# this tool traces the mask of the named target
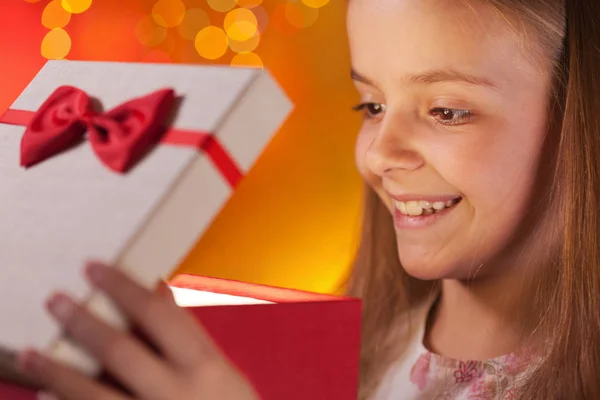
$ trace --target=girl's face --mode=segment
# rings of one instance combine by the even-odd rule
[[[540,163],[546,129],[550,66],[535,60],[523,44],[526,34],[517,36],[508,23],[491,7],[482,3],[453,0],[349,0],[348,26],[354,81],[362,99],[361,111],[366,116],[356,146],[356,160],[361,174],[377,193],[393,215],[400,261],[411,275],[424,279],[456,278],[461,279],[488,274],[487,262],[497,266],[508,253],[519,254],[526,250],[526,239],[518,236],[524,231],[523,222],[540,195],[533,189],[545,165]]]

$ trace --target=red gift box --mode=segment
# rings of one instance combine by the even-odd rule
[[[357,299],[317,294],[253,284],[191,275],[178,275],[170,282],[177,302],[195,315],[229,359],[250,379],[263,400],[353,400],[357,398],[361,311],[361,302]],[[36,393],[11,385],[0,383],[0,400],[36,400]]]

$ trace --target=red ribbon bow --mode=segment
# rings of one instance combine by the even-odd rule
[[[146,96],[129,101],[105,113],[93,112],[91,98],[84,92],[71,86],[62,86],[57,89],[42,105],[27,127],[21,143],[21,166],[28,167],[37,164],[79,143],[87,131],[87,138],[96,155],[104,165],[117,172],[125,172],[160,140],[165,131],[165,121],[171,111],[175,98],[175,91],[168,89],[160,90]]]
[[[70,148],[81,142],[87,132],[87,138],[96,155],[104,165],[116,172],[126,172],[159,142],[175,145],[183,145],[195,147],[205,152],[231,186],[236,186],[243,176],[240,169],[226,151],[211,134],[204,132],[192,132],[167,128],[167,120],[170,116],[175,100],[175,92],[171,89],[162,89],[145,96],[128,101],[107,112],[97,112],[93,110],[91,98],[80,89],[69,86],[62,86],[55,90],[36,112],[10,109],[0,117],[0,123],[25,125],[26,129],[21,142],[21,165],[25,167],[33,166]]]

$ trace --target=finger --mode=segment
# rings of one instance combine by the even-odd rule
[[[100,264],[94,263],[87,266],[87,273],[93,284],[108,295],[144,332],[147,337],[154,343],[161,353],[175,364],[184,368],[190,368],[197,365],[200,360],[206,365],[219,360],[219,354],[211,340],[196,320],[184,309],[177,306],[174,301],[168,301],[161,295],[148,291],[128,277],[122,271]]]
[[[133,400],[108,388],[96,382],[76,371],[70,368],[56,362],[34,351],[25,351],[19,355],[19,369],[25,374],[40,382],[49,391],[62,400]]]
[[[84,348],[95,358],[119,381],[134,393],[145,399],[168,399],[173,392],[175,379],[174,374],[167,365],[158,358],[138,340],[128,333],[119,331],[99,320],[64,294],[57,293],[48,302],[48,308],[53,317],[63,326],[68,336]]]

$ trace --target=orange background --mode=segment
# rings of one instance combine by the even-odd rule
[[[347,273],[357,237],[360,196],[360,182],[353,162],[353,147],[359,121],[350,108],[358,100],[349,80],[349,63],[345,33],[345,1],[335,0],[315,10],[304,9],[313,22],[316,10],[319,16],[309,27],[295,28],[286,18],[285,6],[288,2],[304,8],[300,0],[264,0],[260,10],[270,17],[255,52],[295,103],[295,110],[264,152],[241,186],[194,249],[179,267],[179,271],[326,293],[337,292]],[[71,48],[66,58],[76,60],[229,64],[235,54],[230,51],[216,60],[203,59],[195,50],[193,41],[183,39],[176,29],[169,28],[165,40],[153,48],[143,45],[135,31],[139,20],[151,15],[156,0],[93,0],[92,5],[82,13],[72,15],[64,29],[71,38]],[[41,52],[42,40],[49,30],[42,25],[42,13],[50,0],[1,0],[0,9],[0,114],[11,104],[46,61]],[[185,0],[185,6],[205,9],[213,24],[222,26],[225,13],[218,13],[209,8],[206,0]]]

